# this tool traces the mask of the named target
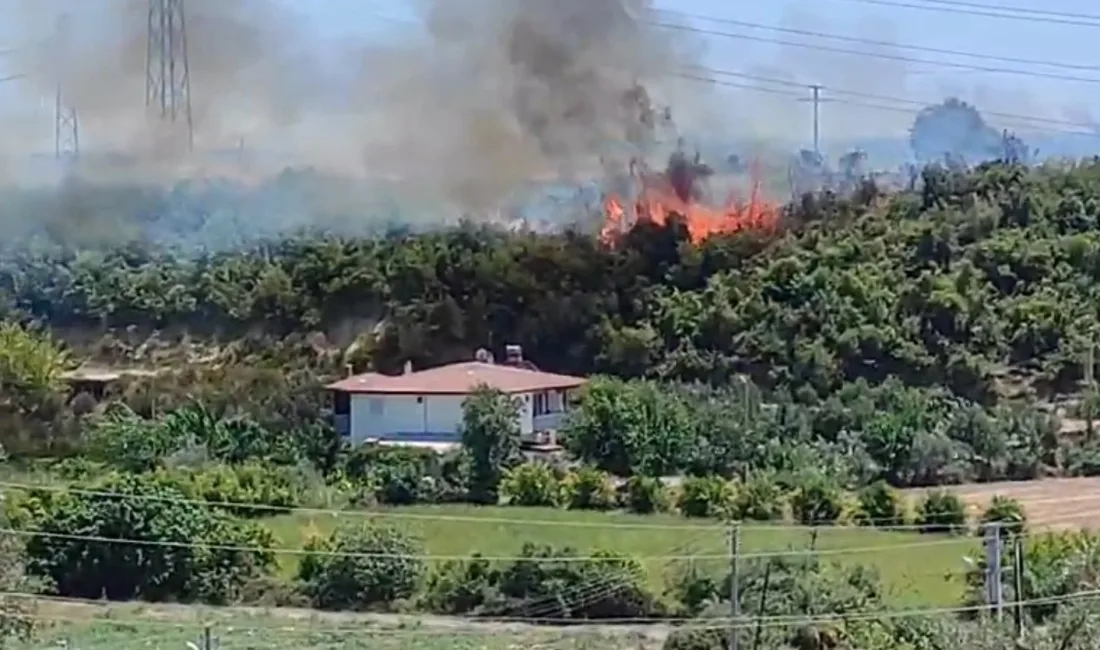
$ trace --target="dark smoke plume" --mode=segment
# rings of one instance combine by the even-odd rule
[[[442,196],[474,211],[494,205],[531,178],[568,178],[597,175],[600,157],[628,151],[630,155],[653,145],[668,117],[650,92],[668,81],[666,73],[693,62],[695,51],[687,33],[652,26],[659,19],[650,0],[422,0],[418,6],[427,30],[419,40],[402,46],[369,50],[363,57],[362,104],[374,111],[380,128],[365,135],[367,164],[440,192]],[[694,87],[694,97],[676,97],[686,103],[698,102],[707,89]]]
[[[51,205],[50,230],[64,233],[68,212],[84,231],[93,227],[81,196],[94,185],[131,186],[234,172],[253,186],[271,188],[265,180],[289,165],[305,166],[384,184],[386,196],[400,204],[451,206],[450,211],[485,217],[530,192],[533,182],[590,180],[601,176],[601,160],[626,160],[653,149],[672,129],[666,105],[691,108],[705,103],[707,86],[676,84],[666,73],[692,65],[700,49],[690,32],[663,29],[650,23],[671,21],[657,14],[649,0],[415,0],[419,23],[394,28],[397,38],[351,45],[320,43],[303,26],[309,22],[282,4],[267,0],[186,0],[196,153],[188,156],[144,108],[147,0],[16,0],[21,39],[12,67],[29,75],[21,87],[28,97],[51,100],[58,77],[81,117],[83,159],[74,171],[81,183],[65,183],[63,200],[35,204]],[[237,147],[266,153],[247,168],[210,161],[209,152]],[[64,66],[59,65],[54,28],[61,13],[69,15],[70,34]],[[317,225],[314,212],[332,216],[333,205],[313,206],[314,198],[302,196],[300,226]],[[40,152],[52,134],[50,108],[41,108],[42,131],[32,137]],[[381,203],[354,200],[339,206],[363,219]],[[146,202],[119,205],[114,218],[149,209]],[[6,154],[17,148],[17,132],[7,139]],[[105,164],[102,153],[111,151],[115,161]],[[110,192],[121,202],[132,193]],[[112,223],[104,232],[125,232]]]

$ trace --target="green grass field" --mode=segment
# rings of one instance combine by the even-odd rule
[[[598,548],[611,549],[641,558],[660,556],[725,555],[729,549],[728,536],[716,522],[685,519],[671,514],[650,516],[534,508],[440,505],[399,508],[377,512],[372,518],[404,528],[422,539],[429,555],[466,557],[476,552],[486,556],[514,556],[526,542],[571,546],[581,551]],[[824,559],[875,566],[882,577],[892,601],[900,606],[931,607],[956,605],[963,592],[964,555],[978,550],[977,539],[964,537],[948,537],[848,528],[820,529],[814,547]],[[283,548],[300,548],[311,535],[326,534],[341,521],[354,521],[358,514],[336,516],[294,513],[267,520]],[[742,551],[750,563],[752,553],[803,551],[811,547],[811,532],[798,529],[765,529],[746,526],[742,533]],[[676,565],[672,560],[652,559],[644,560],[656,587]],[[283,555],[280,560],[284,572],[294,573],[300,555]],[[712,560],[705,563],[718,572],[728,566],[724,560]],[[654,528],[628,528],[629,524]]]

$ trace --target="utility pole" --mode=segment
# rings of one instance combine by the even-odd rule
[[[808,86],[811,92],[810,99],[798,100],[799,101],[812,103],[812,110],[813,150],[816,156],[820,159],[821,154],[820,131],[820,105],[831,100],[822,97],[823,86],[819,84],[812,84]]]
[[[816,84],[811,86],[813,109],[813,148],[816,155],[820,156],[820,94],[821,86]]]
[[[739,581],[739,559],[741,542],[740,537],[740,526],[735,522],[731,522],[729,535],[730,555],[730,583],[729,587],[730,607],[730,624],[728,628],[728,646],[730,650],[739,650],[740,620]]]
[[[1095,380],[1095,338],[1094,333],[1090,331],[1084,363],[1084,381],[1083,410],[1085,415],[1087,439],[1091,440],[1094,435],[1094,415],[1093,410],[1096,399]]]
[[[1013,566],[1014,588],[1014,619],[1017,638],[1017,642],[1023,642],[1025,633],[1025,608],[1026,595],[1024,591],[1023,575],[1025,568],[1025,548],[1021,531],[1017,528],[1013,540]]]
[[[188,150],[193,150],[193,123],[191,106],[190,77],[184,4],[184,0],[148,0],[148,31],[146,85],[146,106],[155,111],[162,122],[177,124],[182,120],[186,128]]]
[[[1003,537],[1000,523],[992,522],[986,525],[984,532],[984,544],[986,556],[986,571],[985,582],[987,602],[989,609],[998,621],[1003,619],[1003,572],[1002,568],[1003,546]]]
[[[76,158],[79,153],[79,124],[76,110],[69,101],[66,91],[67,62],[69,54],[70,24],[68,14],[61,14],[56,21],[56,49],[55,54],[57,58],[55,71],[56,81],[54,126],[55,158]]]

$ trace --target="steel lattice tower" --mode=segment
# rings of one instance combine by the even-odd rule
[[[190,94],[190,73],[188,59],[184,0],[149,0],[146,90],[146,105],[159,113],[160,120],[172,123],[185,122],[189,149],[193,147],[193,125]]]
[[[56,28],[57,68],[55,73],[57,77],[57,84],[55,98],[54,134],[55,138],[55,154],[56,158],[70,157],[75,158],[79,153],[79,124],[76,109],[69,103],[65,90],[66,60],[68,55],[69,37],[69,21],[68,16],[63,14],[57,18]]]

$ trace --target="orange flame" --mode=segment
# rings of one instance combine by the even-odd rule
[[[644,221],[664,226],[676,214],[682,218],[692,241],[698,243],[715,234],[729,234],[746,230],[773,232],[779,225],[780,207],[761,198],[758,174],[753,168],[752,189],[748,202],[742,201],[735,194],[730,197],[724,208],[716,208],[699,203],[686,201],[679,197],[667,179],[661,175],[643,174],[641,191],[631,210],[626,208],[621,198],[613,194],[606,197],[604,203],[605,222],[600,231],[600,238],[604,243],[613,244],[634,225]]]

